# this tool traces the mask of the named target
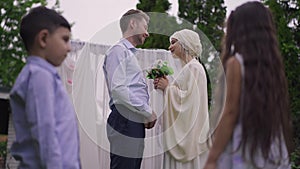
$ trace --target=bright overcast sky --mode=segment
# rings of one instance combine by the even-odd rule
[[[60,0],[60,6],[63,12],[63,16],[65,16],[68,21],[76,24],[72,28],[73,39],[78,39],[82,41],[89,41],[98,31],[112,23],[117,22],[120,17],[124,13],[129,9],[136,9],[136,4],[140,1],[136,0],[86,0],[82,1],[72,0]],[[227,9],[227,13],[234,9],[237,6],[250,0],[225,0],[225,4],[228,8]],[[171,9],[168,13],[172,15],[176,15],[178,8],[178,0],[169,0],[170,3],[172,3]],[[54,4],[55,0],[47,0],[50,8]]]

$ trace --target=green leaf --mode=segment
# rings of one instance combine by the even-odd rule
[[[0,11],[5,13],[1,13],[0,18],[2,24],[0,26],[0,82],[0,86],[7,87],[11,87],[13,84],[17,76],[21,70],[25,63],[22,61],[26,58],[27,53],[24,47],[20,36],[19,35],[19,24],[23,15],[27,13],[28,10],[34,6],[39,5],[46,5],[48,1],[44,0],[2,0],[0,3]],[[59,6],[58,0],[57,1]]]

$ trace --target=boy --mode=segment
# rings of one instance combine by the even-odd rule
[[[10,94],[10,102],[12,110],[13,120],[16,133],[16,139],[11,148],[11,154],[15,159],[20,161],[19,169],[27,168],[34,169],[44,168],[55,169],[80,169],[79,150],[79,139],[76,118],[74,110],[60,79],[55,67],[61,64],[70,50],[70,45],[69,41],[71,28],[66,19],[53,10],[43,7],[37,7],[30,10],[29,13],[22,18],[20,29],[20,33],[26,49],[29,55],[27,62],[18,77],[14,85]]]

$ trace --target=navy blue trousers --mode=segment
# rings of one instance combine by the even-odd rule
[[[115,106],[111,106],[111,112],[107,121],[107,133],[108,139],[110,143],[110,160],[111,158],[110,167],[112,169],[140,169],[141,164],[143,155],[144,147],[145,130],[144,125],[141,121],[130,121],[131,117],[135,114],[125,113],[120,113]]]

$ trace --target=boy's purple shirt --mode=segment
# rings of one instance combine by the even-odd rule
[[[19,168],[31,168],[80,169],[79,149],[79,141],[77,121],[73,106],[62,83],[55,67],[42,58],[32,56],[27,58],[27,63],[19,75],[10,93],[10,102],[12,110],[13,121],[16,132],[16,139],[11,148],[11,154],[18,160],[20,160],[20,164]]]

